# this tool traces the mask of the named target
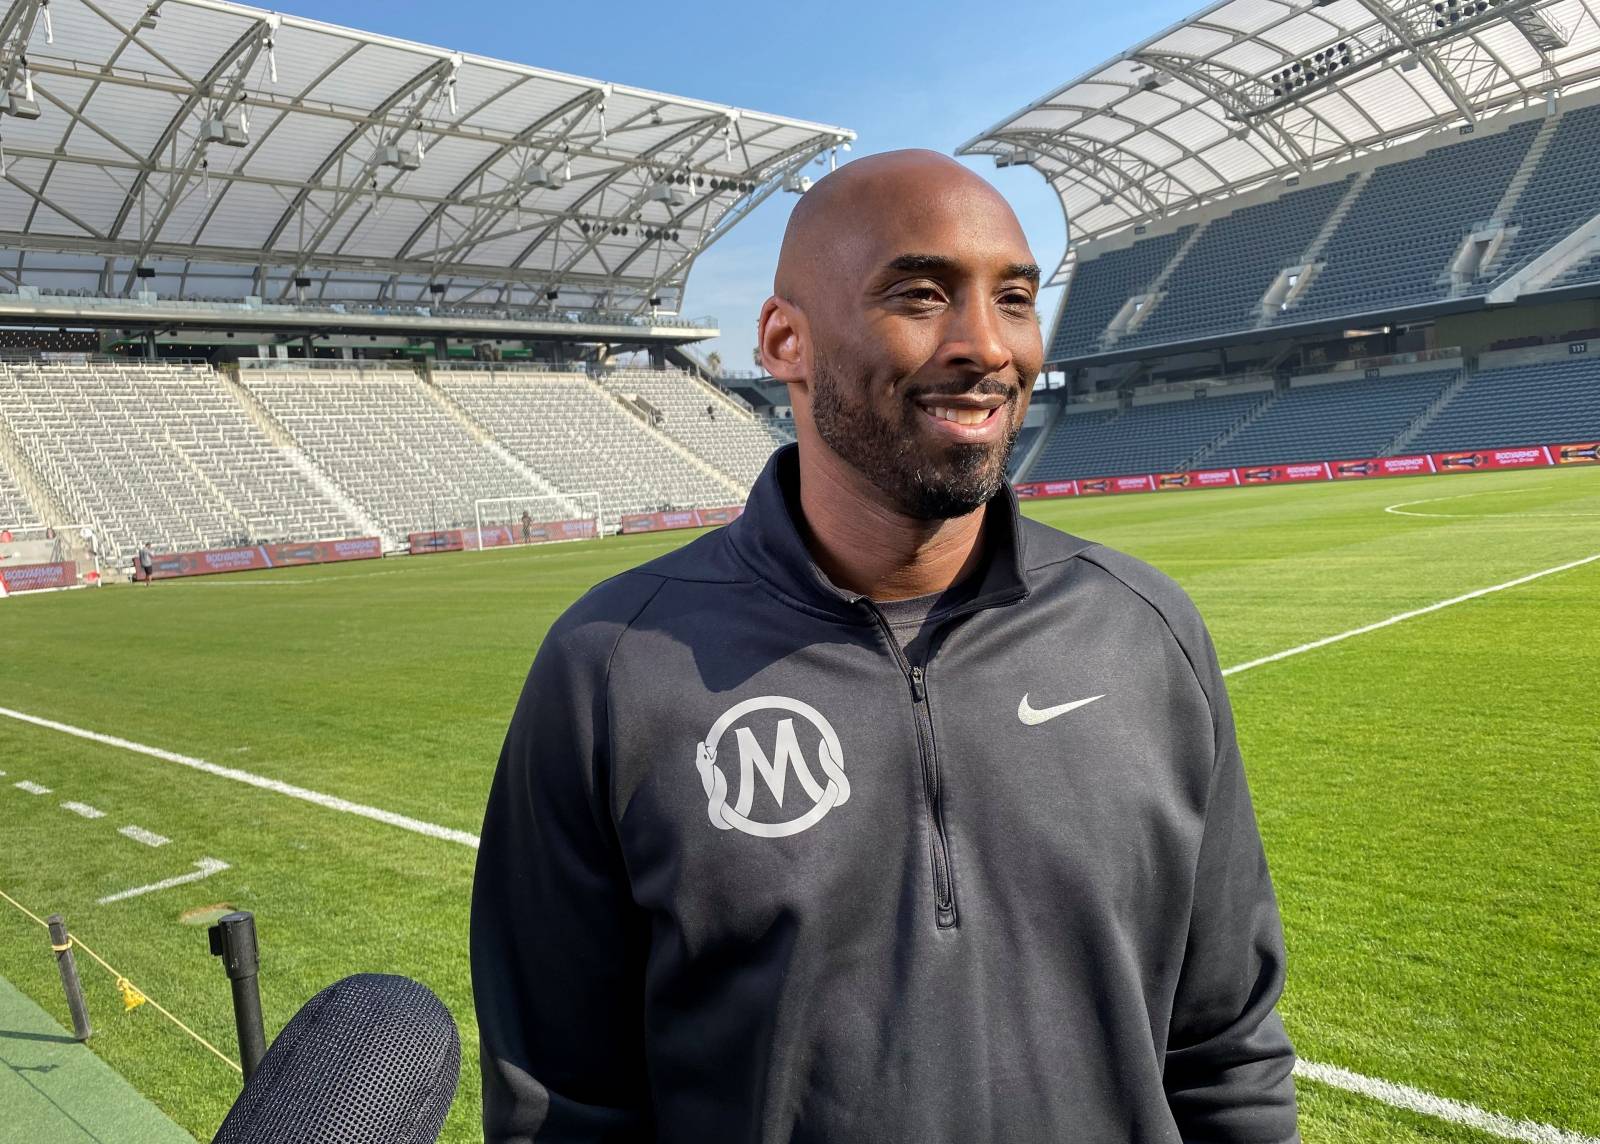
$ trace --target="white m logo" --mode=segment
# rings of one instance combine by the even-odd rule
[[[830,809],[847,801],[850,796],[839,741],[830,723],[810,705],[782,696],[765,696],[743,701],[722,715],[697,747],[696,762],[709,803],[708,812],[712,824],[720,829],[735,829],[760,837],[783,837],[801,832],[818,822]],[[728,777],[716,765],[718,746],[728,730],[751,713],[764,710],[784,710],[807,720],[819,735],[818,762],[827,784],[819,784],[808,763],[792,717],[779,721],[774,751],[770,759],[750,727],[734,727],[740,761],[738,794],[733,807],[728,805]],[[780,809],[784,806],[788,774],[792,770],[811,805],[797,818],[778,823],[757,822],[749,817],[755,794],[755,774],[759,773]]]

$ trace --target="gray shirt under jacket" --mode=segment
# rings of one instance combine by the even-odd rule
[[[989,555],[959,607],[932,609],[906,653],[881,607],[830,584],[810,558],[791,513],[797,461],[792,446],[774,454],[739,521],[594,588],[555,624],[541,646],[504,745],[483,828],[472,907],[471,962],[482,1045],[485,1137],[492,1144],[662,1141],[671,1144],[1066,1141],[1081,1144],[1287,1144],[1297,1139],[1292,1049],[1275,1009],[1285,976],[1279,919],[1216,656],[1196,609],[1172,581],[1132,558],[1021,517],[1009,493],[992,501],[986,521]]]

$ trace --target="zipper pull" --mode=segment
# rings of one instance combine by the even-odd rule
[[[919,666],[913,666],[910,671],[909,675],[912,693],[915,701],[920,702],[925,699],[924,678],[924,669]]]

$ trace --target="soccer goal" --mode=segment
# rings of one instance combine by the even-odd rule
[[[475,529],[464,531],[464,547],[470,550],[598,537],[602,534],[601,499],[596,492],[544,496],[525,495],[475,500]]]
[[[93,583],[99,581],[104,554],[100,550],[100,539],[92,527],[87,525],[46,525],[35,523],[0,523],[0,571],[26,569],[9,578],[13,592],[24,582],[31,588],[76,586],[80,582]]]

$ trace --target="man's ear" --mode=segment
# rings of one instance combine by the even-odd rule
[[[758,327],[758,346],[763,366],[776,380],[790,384],[804,384],[806,380],[804,358],[805,319],[803,314],[791,303],[774,295],[768,298],[762,307]]]

